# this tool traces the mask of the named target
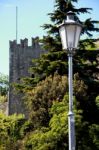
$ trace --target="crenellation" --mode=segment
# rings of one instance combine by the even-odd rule
[[[36,39],[32,38],[32,47],[35,47],[35,40]]]
[[[26,38],[22,40],[21,38],[20,43],[21,43],[20,46],[24,48],[28,47],[28,39]]]
[[[39,37],[35,37],[37,38],[32,38],[32,47],[35,48],[39,48],[40,47],[39,42]]]
[[[10,48],[13,48],[17,46],[17,44],[16,40],[12,41],[9,42]]]
[[[16,43],[18,42],[15,40],[9,42],[10,48],[27,48],[27,47],[35,49],[38,48],[40,48],[39,39],[39,37],[35,37],[37,38],[33,38],[31,39],[32,43],[31,41],[31,46],[28,45],[28,39],[27,38],[23,39],[20,39],[20,43]]]

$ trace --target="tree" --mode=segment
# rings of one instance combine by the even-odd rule
[[[21,140],[22,139],[21,128],[24,127],[25,121],[24,117],[22,116],[24,115],[15,116],[17,115],[7,116],[5,115],[0,113],[0,150],[4,150],[8,149],[7,150],[13,149],[17,150],[15,149],[21,149],[22,145]]]
[[[29,117],[32,121],[35,127],[36,128],[40,127],[45,126],[45,127],[49,125],[49,122],[51,117],[49,113],[49,109],[50,109],[54,101],[62,101],[66,93],[68,96],[68,80],[66,76],[67,75],[62,76],[55,73],[54,76],[50,76],[48,77],[44,80],[39,82],[36,87],[27,91],[25,91],[25,97],[24,97],[27,108],[28,107],[30,114],[29,112]],[[87,110],[83,108],[86,108],[88,102],[87,93],[87,88],[88,88],[86,84],[81,79],[78,74],[75,74],[74,83],[74,91],[75,95],[77,98],[77,109],[79,109],[83,110],[83,116],[85,115],[86,111]],[[68,106],[68,103],[67,104]]]
[[[45,128],[43,127],[39,129],[35,130],[29,134],[27,136],[25,139],[25,145],[24,145],[26,149],[41,150],[63,150],[67,150],[68,148],[68,109],[68,97],[66,94],[62,102],[56,101],[55,103],[55,100],[50,110],[51,118],[49,123],[49,127]],[[75,117],[76,137],[76,150],[85,150],[83,149],[90,150],[98,150],[99,146],[98,137],[99,139],[99,125],[95,124],[90,125],[88,122],[84,122],[83,120],[83,116],[82,115],[83,111],[79,109],[76,109],[77,105],[77,102],[75,98],[74,108],[75,112]]]
[[[7,97],[9,85],[8,80],[8,76],[1,73],[0,74],[0,104],[5,102],[6,100],[7,102]]]
[[[54,12],[48,14],[50,17],[52,24],[45,24],[42,26],[44,30],[47,30],[47,36],[44,36],[42,40],[41,41],[43,44],[44,50],[45,48],[48,52],[48,53],[42,56],[41,59],[36,60],[38,61],[34,61],[35,67],[34,67],[31,69],[34,74],[35,74],[39,76],[37,77],[44,78],[49,75],[54,73],[55,71],[62,75],[65,74],[67,74],[67,54],[62,49],[61,41],[60,41],[58,25],[66,18],[66,14],[68,11],[72,11],[74,12],[76,16],[75,16],[78,20],[78,16],[83,13],[90,13],[91,9],[92,8],[77,8],[73,5],[79,1],[77,0],[56,0],[55,3],[55,8]],[[84,50],[86,49],[86,45],[90,45],[94,46],[93,39],[90,39],[91,36],[92,38],[92,33],[96,31],[97,33],[99,30],[99,28],[97,28],[96,29],[95,24],[99,23],[98,21],[93,20],[92,21],[90,17],[83,22],[80,19],[79,22],[84,26],[82,31],[82,35],[85,34],[90,37],[86,39],[80,41],[80,49]],[[77,59],[81,66],[83,65],[79,60],[78,52],[76,52],[76,60],[74,56],[74,62],[77,66]]]
[[[43,45],[43,47],[49,52],[45,54],[39,59],[34,61],[34,67],[31,68],[31,72],[33,73],[36,78],[39,78],[39,80],[45,79],[47,76],[52,75],[56,72],[61,75],[66,75],[68,71],[67,53],[62,50],[61,42],[60,39],[59,35],[58,26],[66,16],[67,11],[73,11],[76,15],[76,19],[82,13],[90,13],[91,9],[92,8],[77,8],[73,5],[79,1],[75,0],[56,0],[55,3],[55,8],[54,12],[49,14],[52,24],[45,24],[43,25],[44,31],[46,28],[47,32],[47,36],[46,36],[42,39]],[[90,109],[90,111],[86,113],[89,115],[86,115],[87,119],[89,118],[91,122],[91,116],[95,117],[97,112],[95,101],[96,96],[97,98],[99,86],[98,79],[98,61],[99,63],[98,55],[98,51],[94,51],[86,50],[86,45],[93,43],[94,40],[90,39],[91,36],[94,31],[98,32],[99,28],[94,27],[99,22],[94,20],[88,19],[86,19],[83,23],[80,19],[79,21],[84,25],[84,27],[82,31],[82,35],[85,34],[90,37],[88,38],[80,41],[80,50],[75,53],[73,61],[74,74],[79,72],[79,77],[83,80],[88,87],[87,93],[86,97],[88,98],[88,106]],[[97,117],[93,118],[97,121]],[[76,99],[79,99],[78,95]]]
[[[8,90],[8,76],[1,73],[0,74],[0,95],[6,95]]]
[[[28,90],[25,94],[25,101],[26,105],[28,108],[30,113],[29,114],[30,118],[34,124],[35,128],[42,126],[48,126],[50,118],[49,109],[51,108],[53,101],[62,101],[63,98],[66,92],[68,92],[68,81],[66,76],[61,76],[56,73],[54,76],[50,76],[48,77],[44,80],[38,83],[36,87],[31,90]]]

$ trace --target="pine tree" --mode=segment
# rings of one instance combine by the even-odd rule
[[[36,86],[36,82],[40,82],[39,81],[44,79],[48,76],[50,75],[54,76],[55,71],[56,72],[61,75],[66,75],[68,72],[68,68],[67,53],[64,51],[62,49],[61,43],[59,35],[58,26],[62,21],[62,20],[66,18],[66,13],[69,11],[73,11],[76,15],[77,19],[81,13],[90,13],[91,8],[77,8],[73,5],[79,1],[76,0],[56,0],[54,12],[49,14],[52,24],[47,24],[43,25],[44,30],[47,29],[47,36],[44,36],[41,42],[43,42],[43,46],[47,51],[47,53],[43,55],[40,59],[36,60],[33,61],[36,67],[32,67],[31,70],[35,77],[33,79],[25,80],[26,82],[25,87],[25,91],[30,88],[30,91],[33,86]],[[74,74],[79,74],[79,78],[84,81],[87,86],[88,86],[86,98],[87,99],[83,104],[83,99],[80,95],[76,95],[77,100],[80,101],[80,105],[81,107],[84,111],[84,116],[87,121],[92,121],[92,117],[94,117],[94,118],[93,122],[97,122],[97,115],[98,111],[95,103],[95,99],[98,95],[99,84],[98,83],[98,66],[97,68],[98,60],[98,52],[96,51],[92,51],[88,50],[88,51],[78,49],[80,50],[75,52],[76,53],[73,60],[74,60],[73,65],[74,70]],[[79,20],[84,26],[83,31],[82,29],[82,34],[87,34],[88,36],[92,36],[91,32],[95,31],[99,31],[99,29],[95,27],[95,23],[98,23],[98,21],[93,21],[90,19],[88,19],[84,21],[86,22],[82,22]],[[82,45],[84,46],[86,40],[86,43],[90,42],[91,44],[92,40],[84,39],[84,44],[82,44],[83,42],[81,41],[81,49]],[[88,107],[88,110],[85,108]]]
[[[78,16],[83,13],[90,13],[91,9],[92,8],[78,8],[78,9],[73,5],[79,1],[75,0],[56,0],[55,3],[55,9],[53,13],[50,13],[48,14],[50,17],[52,24],[45,24],[42,26],[44,30],[47,30],[47,36],[44,36],[42,40],[41,41],[43,44],[44,50],[45,48],[48,52],[48,53],[42,56],[41,59],[37,60],[36,63],[35,67],[32,68],[34,72],[35,73],[39,75],[43,78],[55,72],[57,72],[62,75],[65,74],[67,74],[67,54],[62,49],[61,41],[60,39],[58,25],[61,24],[64,19],[66,19],[66,15],[68,11],[70,11],[74,12],[77,19],[78,19]],[[91,20],[91,18],[88,18],[83,22],[79,20],[82,25],[84,26],[82,31],[82,35],[85,34],[90,37],[92,37],[92,32],[96,31],[97,33],[99,30],[99,29],[95,27],[95,24],[99,22],[97,21]],[[83,49],[83,50],[89,45],[94,46],[94,42],[93,44],[94,39],[85,39],[80,41],[80,50]],[[79,58],[76,57],[76,58],[79,62]],[[74,58],[75,64],[76,62],[75,57]],[[81,61],[80,64],[81,66]],[[75,70],[74,71],[75,73]]]
[[[63,51],[59,35],[58,26],[66,17],[66,13],[69,11],[73,11],[76,15],[77,19],[79,15],[83,13],[90,13],[91,9],[92,8],[77,8],[73,5],[80,1],[74,0],[56,0],[55,3],[55,9],[53,13],[49,13],[50,18],[52,22],[52,24],[45,24],[43,25],[44,31],[46,28],[47,32],[47,36],[44,36],[42,40],[41,41],[43,42],[43,46],[47,51],[47,53],[43,55],[40,59],[36,60],[35,61],[35,67],[31,68],[31,70],[39,79],[40,80],[45,79],[47,76],[52,75],[56,72],[61,75],[65,75],[69,72],[68,71],[67,52]],[[83,102],[85,103],[82,103],[83,99],[81,97],[77,96],[77,100],[80,101],[82,109],[84,109],[84,115],[85,119],[93,122],[97,122],[98,119],[97,116],[98,111],[95,103],[95,99],[98,95],[99,84],[98,81],[98,52],[96,51],[85,50],[86,46],[86,42],[88,45],[88,43],[93,44],[94,40],[90,39],[83,39],[85,40],[81,40],[80,45],[79,51],[78,52],[77,50],[73,60],[74,67],[73,65],[74,70],[74,74],[78,73],[81,80],[83,80],[88,87],[86,96],[88,100]],[[95,24],[99,22],[98,21],[92,20],[89,18],[90,19],[86,19],[83,23],[80,19],[79,21],[84,25],[84,27],[82,31],[82,35],[85,34],[91,38],[92,34],[95,30],[98,33],[99,29],[95,27]],[[92,117],[94,118],[93,121],[92,121]],[[86,107],[88,107],[88,111],[87,109]]]

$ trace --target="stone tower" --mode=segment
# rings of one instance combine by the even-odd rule
[[[38,42],[38,38],[32,38],[32,45],[30,46],[28,46],[28,39],[20,40],[20,44],[17,44],[16,41],[10,41],[9,56],[9,83],[11,84],[17,82],[15,83],[19,83],[20,82],[20,78],[23,77],[30,76],[30,74],[28,70],[32,63],[32,59],[35,58],[39,58],[42,53],[44,53],[44,50],[42,50],[40,44]],[[14,93],[13,89],[10,85],[9,92],[8,109],[8,114],[10,115],[15,113],[17,114],[21,113],[26,114],[26,110],[25,109],[24,104],[20,95]]]

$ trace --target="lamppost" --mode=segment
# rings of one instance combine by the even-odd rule
[[[73,76],[72,59],[75,48],[76,50],[77,48],[80,36],[81,31],[82,29],[82,25],[76,21],[74,19],[74,13],[72,12],[68,12],[67,14],[67,18],[59,27],[59,31],[62,43],[62,45],[63,49],[67,51],[68,57],[68,72],[69,80],[68,78],[69,88],[69,105],[68,120],[69,136],[69,150],[75,150],[76,143],[75,140],[75,122],[73,110],[73,82],[72,84]]]

